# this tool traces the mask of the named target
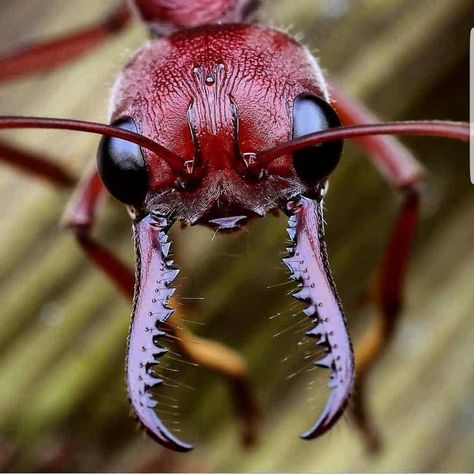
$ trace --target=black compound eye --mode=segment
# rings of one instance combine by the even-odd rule
[[[113,137],[103,136],[100,142],[97,154],[97,162],[99,173],[104,184],[113,197],[126,204],[133,205],[139,205],[143,203],[148,189],[148,178],[146,165],[142,154],[141,147],[131,142]],[[131,118],[124,118],[116,121],[111,125],[133,132],[138,133],[137,127]]]
[[[307,184],[313,184],[327,177],[335,168],[339,162],[341,156],[343,145],[343,141],[327,142],[296,151],[293,155],[294,164],[297,175]],[[304,95],[297,98],[294,105],[293,130],[293,138],[298,138],[305,135],[341,125],[339,118],[333,108],[325,101],[317,97]]]

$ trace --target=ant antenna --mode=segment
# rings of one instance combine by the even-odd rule
[[[257,158],[249,167],[254,167],[262,168],[267,166],[277,158],[294,152],[301,149],[331,141],[370,135],[402,135],[425,136],[435,136],[465,141],[469,141],[470,137],[470,124],[466,122],[436,121],[399,121],[397,122],[392,122],[369,124],[332,128],[306,135],[257,153]]]
[[[60,129],[85,132],[108,136],[117,138],[131,142],[143,147],[154,153],[161,158],[179,175],[183,174],[184,170],[184,159],[165,147],[141,134],[130,131],[109,125],[98,123],[78,120],[45,118],[35,117],[0,116],[0,129],[18,129],[22,128],[39,129]]]

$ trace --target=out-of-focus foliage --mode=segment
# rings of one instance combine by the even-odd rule
[[[178,284],[184,310],[197,333],[226,342],[246,355],[264,413],[260,445],[252,450],[242,451],[226,388],[218,377],[176,361],[177,379],[194,389],[178,389],[180,435],[197,443],[196,451],[186,456],[168,453],[138,432],[128,410],[123,373],[123,365],[130,308],[107,279],[88,263],[58,222],[69,195],[2,165],[0,173],[1,218],[0,249],[0,468],[4,470],[123,471],[146,470],[287,470],[291,471],[342,470],[472,470],[474,466],[474,318],[474,252],[471,244],[474,231],[474,192],[468,178],[468,146],[436,139],[405,139],[427,168],[423,199],[423,213],[409,275],[405,310],[397,337],[371,378],[373,416],[384,432],[385,449],[378,457],[369,457],[346,419],[320,441],[304,442],[296,437],[317,415],[325,400],[325,371],[307,371],[307,345],[299,346],[306,323],[286,294],[292,289],[280,260],[285,246],[285,218],[268,216],[237,236],[215,236],[207,229],[175,229],[172,233],[177,262],[184,267]],[[385,119],[443,118],[465,120],[468,116],[468,36],[474,14],[472,0],[267,0],[261,15],[262,22],[288,29],[314,51],[327,71],[338,77],[343,87]],[[348,143],[344,159],[332,179],[326,207],[327,235],[331,262],[355,342],[370,323],[374,310],[360,301],[382,252],[399,200],[358,151]],[[146,36],[138,21],[125,33],[91,55],[56,72],[0,86],[0,113],[65,117],[106,121],[107,95],[115,74]],[[0,52],[24,42],[55,35],[98,19],[110,5],[107,0],[2,0],[0,7]],[[6,135],[17,144],[49,154],[79,176],[95,153],[97,138],[81,134],[23,131]],[[119,206],[108,202],[96,233],[132,263],[129,219]]]

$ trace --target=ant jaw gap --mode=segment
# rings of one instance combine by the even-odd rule
[[[155,389],[166,382],[166,377],[160,375],[160,362],[166,357],[167,349],[161,342],[169,339],[167,322],[174,310],[167,303],[175,291],[170,285],[179,272],[169,257],[170,245],[167,233],[173,221],[155,213],[150,213],[134,224],[134,234],[137,268],[137,273],[132,318],[128,342],[127,361],[127,384],[130,402],[138,420],[150,436],[166,447],[176,451],[189,451],[192,446],[179,440],[163,423],[158,415],[160,408],[160,398]],[[282,260],[291,272],[291,278],[298,283],[298,290],[292,296],[308,305],[303,311],[315,325],[305,336],[316,339],[316,346],[324,352],[314,363],[315,366],[330,369],[330,379],[327,386],[331,389],[328,401],[321,415],[309,430],[301,436],[305,439],[311,439],[323,434],[333,426],[343,413],[353,389],[354,381],[354,364],[352,348],[341,306],[329,268],[324,237],[322,210],[322,199],[317,200],[301,197],[289,201],[286,208],[289,215],[288,233],[293,244],[287,249],[290,255]],[[213,220],[224,230],[232,229],[247,216],[235,216]]]

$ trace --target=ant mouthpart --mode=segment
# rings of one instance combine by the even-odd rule
[[[181,178],[179,177],[175,180],[174,185],[175,188],[183,190],[186,189],[186,182]]]
[[[246,167],[246,173],[247,177],[259,180],[261,180],[267,177],[268,173],[267,169],[263,168],[257,161],[257,154],[253,152],[246,152],[241,155],[243,160]]]
[[[192,175],[194,170],[194,168],[195,160],[188,160],[184,162],[184,166],[187,174]]]
[[[251,168],[255,166],[257,158],[257,154],[253,152],[243,152],[241,156],[247,168]]]

